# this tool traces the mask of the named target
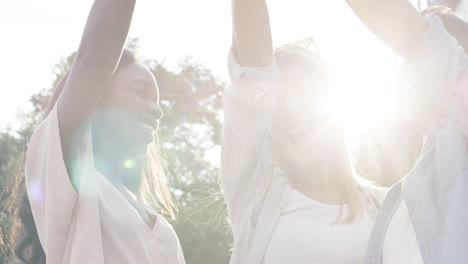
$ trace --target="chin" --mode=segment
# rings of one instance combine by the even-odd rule
[[[143,156],[145,156],[147,153],[148,146],[153,142],[153,137],[147,134],[141,133],[139,130],[137,133],[133,133],[130,135],[126,135],[123,139],[119,140],[123,143],[122,146],[122,151],[125,152],[127,157],[130,158],[135,158]]]
[[[154,141],[154,138],[153,131],[141,130],[139,132],[141,139],[142,144],[146,145],[144,146],[146,147]]]
[[[304,140],[301,144],[293,144],[292,142],[284,147],[281,156],[283,163],[289,167],[294,167],[301,170],[307,169],[311,169],[318,165],[325,163],[328,161],[333,151],[332,150],[333,146],[330,144],[325,144],[319,140],[313,141],[308,140]]]

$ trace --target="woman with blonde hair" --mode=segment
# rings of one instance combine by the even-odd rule
[[[16,255],[26,263],[184,263],[184,257],[176,234],[165,218],[175,218],[175,207],[169,192],[163,166],[158,153],[156,130],[162,115],[157,84],[153,74],[137,60],[133,53],[123,49],[132,18],[136,0],[95,0],[89,15],[80,45],[70,71],[58,84],[44,112],[44,118],[34,132],[28,146],[25,165],[25,180],[27,192],[18,211],[25,229],[16,248]]]
[[[319,263],[363,263],[368,240],[380,202],[385,194],[385,189],[377,188],[354,173],[347,152],[343,125],[339,118],[319,108],[320,99],[329,89],[330,78],[325,64],[318,54],[306,48],[301,42],[273,50],[268,11],[265,0],[232,0],[233,26],[233,41],[228,63],[232,86],[225,91],[224,124],[222,142],[221,183],[226,196],[228,211],[233,230],[234,246],[231,260],[232,264]]]

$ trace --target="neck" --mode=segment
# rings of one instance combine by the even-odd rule
[[[331,161],[327,164],[315,166],[311,169],[297,171],[293,174],[289,174],[294,176],[291,182],[293,188],[300,192],[311,199],[322,203],[335,205],[338,204],[343,204],[346,200],[346,191],[343,179],[347,177],[352,177],[352,171],[349,162],[342,160],[338,161]]]
[[[140,157],[134,158],[127,154],[124,149],[120,149],[118,144],[116,144],[107,139],[97,136],[93,138],[94,165],[96,170],[98,171],[113,183],[113,184],[127,186],[128,189],[135,190],[140,184],[141,180],[141,176],[140,176],[145,164],[145,157]]]

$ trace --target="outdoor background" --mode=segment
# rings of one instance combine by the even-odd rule
[[[228,263],[232,241],[223,196],[218,185],[219,152],[222,122],[222,92],[228,83],[226,61],[231,38],[230,0],[172,0],[168,1],[138,1],[128,44],[150,68],[158,80],[162,105],[165,115],[160,127],[161,140],[171,177],[171,189],[180,207],[179,217],[174,226],[182,244],[187,264],[217,264]],[[405,121],[401,95],[402,84],[398,72],[398,59],[369,32],[360,23],[343,1],[270,0],[269,4],[275,45],[279,45],[305,37],[314,37],[320,52],[334,74],[341,93],[348,101],[341,106],[347,113],[350,125],[348,129],[350,147],[358,173],[388,187],[408,172],[417,156],[421,143],[421,136]],[[0,104],[0,244],[7,238],[12,212],[3,207],[4,198],[8,195],[29,138],[40,116],[39,112],[56,82],[70,68],[92,0],[47,0],[43,1],[17,0],[0,3],[0,26],[2,34],[0,41],[0,86],[2,90]],[[429,4],[446,4],[455,8],[458,14],[465,18],[468,13],[468,1],[413,1],[418,8],[424,8]],[[16,262],[10,252],[0,252],[0,264]]]

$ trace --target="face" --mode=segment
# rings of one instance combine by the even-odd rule
[[[344,139],[343,130],[336,118],[323,105],[322,99],[329,85],[326,73],[317,71],[316,69],[293,67],[289,67],[288,70],[281,71],[277,89],[277,109],[274,118],[271,132],[274,144],[278,151],[280,160],[283,166],[301,170],[309,170],[327,161],[330,156],[337,150],[337,145],[341,146]],[[345,150],[340,147],[341,152]]]
[[[159,94],[156,81],[152,73],[146,68],[140,64],[135,63],[123,67],[118,70],[111,81],[104,97],[100,108],[93,121],[93,129],[95,130],[108,141],[115,145],[114,149],[119,152],[123,152],[129,158],[134,158],[146,155],[147,145],[153,141],[153,134],[157,129],[161,118],[163,114],[159,106]]]

